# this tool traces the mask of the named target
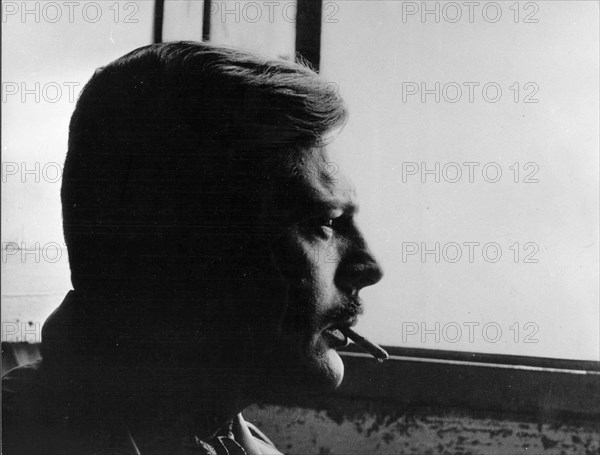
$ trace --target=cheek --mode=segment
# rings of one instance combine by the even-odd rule
[[[337,300],[336,289],[333,282],[334,270],[331,264],[309,262],[306,266],[303,276],[288,280],[289,294],[286,322],[294,327],[297,332],[313,333],[323,325],[323,319]]]
[[[279,293],[278,304],[278,310],[281,314],[281,322],[287,331],[310,333],[322,323],[323,316],[336,299],[337,295],[334,281],[337,264],[334,260],[331,247],[321,240],[310,241],[297,232],[289,236],[273,247],[272,252],[272,262],[276,271],[276,285],[270,287]]]

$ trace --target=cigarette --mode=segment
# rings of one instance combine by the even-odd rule
[[[388,353],[378,345],[371,342],[365,338],[358,334],[350,328],[343,328],[345,329],[340,329],[342,333],[365,351],[370,354],[381,363],[389,358]]]

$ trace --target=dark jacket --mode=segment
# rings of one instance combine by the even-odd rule
[[[2,453],[8,455],[67,455],[140,455],[155,454],[242,455],[281,454],[269,439],[252,425],[244,421],[240,414],[222,426],[216,433],[203,440],[185,430],[185,422],[159,422],[157,429],[144,436],[142,441],[132,433],[111,402],[111,397],[90,393],[89,386],[79,373],[76,361],[58,363],[53,355],[34,363],[14,368],[2,378],[3,436]],[[44,325],[43,341],[46,345],[42,352],[57,352],[56,346],[52,346],[54,341],[59,339],[63,342],[74,334],[64,334],[73,328],[70,312],[73,303],[73,294],[70,294]]]

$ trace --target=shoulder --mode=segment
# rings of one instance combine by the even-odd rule
[[[36,363],[20,366],[9,371],[2,379],[2,415],[3,453],[9,455],[73,453],[81,453],[81,451],[73,452],[69,444],[64,441],[68,439],[70,422],[66,413],[65,403],[61,403],[61,395],[47,376],[41,360]]]
[[[28,415],[32,418],[38,415],[40,392],[42,387],[41,374],[41,361],[14,368],[2,377],[2,403],[3,415],[5,424],[9,424],[15,419],[21,420],[26,419]]]
[[[2,409],[3,449],[6,454],[18,454],[33,453],[34,448],[29,448],[31,441],[39,439],[44,417],[43,406],[40,402],[41,395],[40,380],[40,362],[21,366],[11,369],[2,379]]]

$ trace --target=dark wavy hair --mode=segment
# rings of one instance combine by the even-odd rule
[[[260,202],[258,195],[267,180],[271,183],[301,160],[302,153],[318,146],[328,132],[342,125],[346,117],[346,109],[337,91],[306,65],[284,60],[271,60],[241,50],[194,42],[170,42],[142,47],[97,70],[82,92],[71,120],[69,142],[62,183],[63,223],[74,289],[91,294],[118,294],[126,291],[159,290],[169,283],[170,292],[175,292],[200,276],[211,278],[226,256],[236,257],[253,235],[254,218]]]

